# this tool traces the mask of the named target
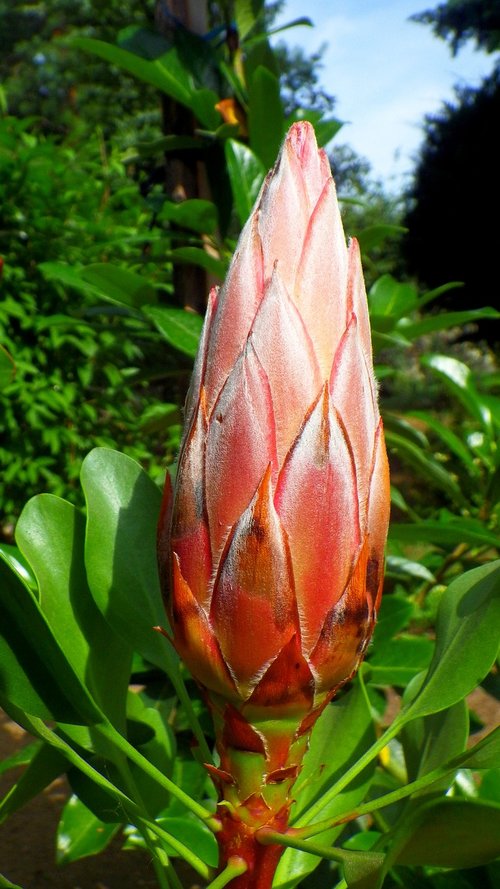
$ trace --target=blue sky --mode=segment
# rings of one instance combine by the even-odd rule
[[[408,21],[409,15],[437,6],[438,0],[304,0],[289,0],[276,24],[282,24],[300,16],[310,16],[315,28],[300,27],[283,33],[282,38],[292,45],[301,45],[307,53],[316,50],[323,43],[328,43],[320,83],[337,98],[335,114],[347,124],[336,138],[351,145],[371,162],[374,174],[385,181],[390,190],[398,190],[411,172],[415,155],[422,138],[421,124],[425,114],[437,110],[445,99],[453,98],[453,84],[477,85],[493,66],[493,58],[467,45],[456,57],[452,56],[447,44],[434,36],[430,27]]]

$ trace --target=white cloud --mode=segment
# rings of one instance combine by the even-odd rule
[[[321,79],[323,86],[337,98],[336,112],[339,118],[350,122],[341,132],[339,138],[350,143],[360,153],[369,158],[376,175],[386,177],[407,173],[412,167],[412,159],[420,142],[424,115],[436,111],[443,101],[452,97],[454,84],[460,81],[475,85],[492,69],[491,58],[467,46],[456,58],[452,58],[447,45],[433,36],[430,27],[408,21],[408,16],[427,6],[417,0],[309,0],[306,10],[316,27],[295,29],[284,33],[283,38],[291,44],[299,44],[310,54],[324,42],[328,42]],[[289,0],[280,18],[282,23],[304,15],[304,0]],[[395,153],[399,153],[399,161],[395,161]]]

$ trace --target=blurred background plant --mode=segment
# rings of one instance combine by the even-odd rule
[[[326,722],[379,736],[389,702],[397,705],[405,688],[432,661],[436,619],[447,585],[469,567],[483,569],[500,551],[500,371],[495,354],[498,325],[493,216],[498,204],[497,139],[491,127],[498,90],[497,69],[480,91],[461,90],[454,105],[426,123],[424,143],[410,193],[397,198],[372,176],[368,162],[339,140],[334,98],[321,86],[321,52],[312,57],[270,38],[281,2],[179,3],[170,3],[100,2],[13,5],[0,0],[1,33],[0,246],[3,270],[0,293],[1,554],[31,589],[65,591],[62,578],[43,578],[35,530],[70,558],[65,525],[75,522],[76,569],[118,636],[127,642],[128,660],[119,670],[141,684],[141,699],[128,697],[129,741],[197,799],[212,792],[188,745],[193,722],[182,688],[163,676],[171,667],[147,634],[158,616],[151,543],[160,485],[167,466],[174,469],[184,402],[209,287],[222,280],[237,238],[289,124],[304,116],[314,124],[319,144],[329,147],[348,234],[358,236],[363,253],[393,483],[393,513],[388,552],[386,594],[375,639],[364,671],[371,711],[362,710],[359,680],[333,706]],[[69,861],[104,848],[127,818],[110,818],[90,779],[75,767],[74,749],[103,757],[102,772],[111,768],[91,738],[69,733],[63,736],[72,751],[46,763],[47,739],[23,758],[29,769],[2,807],[7,816],[68,766],[74,794],[63,813],[58,839],[59,861]],[[371,776],[370,798],[393,791],[430,765],[423,738],[439,737],[441,763],[465,749],[467,713],[462,705],[388,745]],[[456,3],[445,3],[421,17],[457,48],[470,37],[494,54],[498,49],[498,27],[486,11],[490,4],[464,1],[454,19]],[[422,860],[417,868],[392,868],[384,886],[422,886],[437,889],[495,886],[499,863],[449,873]],[[500,803],[499,761],[482,776],[464,768],[448,787],[454,799]],[[177,800],[159,794],[152,808],[177,837],[192,832],[207,865],[214,865],[212,838],[196,830]],[[401,802],[369,822],[362,818],[342,836],[347,848],[368,849],[375,832],[394,832],[403,811]],[[283,869],[279,885],[334,886],[337,865],[323,863],[311,877],[311,858],[294,851],[295,878]],[[130,552],[146,540],[148,573],[135,577],[139,608],[130,607]],[[137,510],[139,529],[118,521],[116,510],[129,506],[131,478],[145,489]],[[110,552],[95,548],[83,567],[83,522]],[[483,245],[473,252],[463,219],[481,220]],[[482,681],[491,703],[498,697],[498,665]],[[125,830],[127,848],[149,844],[135,824]],[[203,705],[192,683],[187,687],[204,730],[210,732]],[[45,490],[69,503],[36,497],[23,513],[14,543],[14,527],[25,501]],[[319,769],[328,732],[319,736],[310,770]],[[2,705],[23,724],[15,699],[6,694]],[[119,450],[94,452],[80,473],[84,456],[95,445]],[[466,194],[456,186],[466,172],[472,179]],[[333,758],[330,778],[347,765]],[[116,670],[112,645],[104,669]],[[51,714],[65,724],[66,704]],[[472,713],[472,732],[482,727],[480,717]]]

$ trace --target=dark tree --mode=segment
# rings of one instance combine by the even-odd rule
[[[439,114],[426,118],[425,139],[416,172],[411,196],[412,204],[404,223],[410,229],[404,247],[408,270],[430,287],[454,280],[463,280],[465,287],[450,294],[449,299],[458,307],[500,306],[500,297],[498,279],[498,208],[500,204],[500,175],[498,159],[500,155],[500,73],[497,69],[477,90],[469,88],[458,91],[456,101],[445,105]]]
[[[449,0],[434,8],[412,16],[412,20],[431,25],[435,34],[449,42],[454,54],[469,40],[475,40],[478,47],[488,52],[492,52],[500,48],[500,0]]]

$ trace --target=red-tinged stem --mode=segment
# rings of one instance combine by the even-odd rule
[[[217,836],[219,844],[221,859],[221,866],[224,867],[237,857],[246,863],[246,871],[233,879],[228,885],[230,889],[271,889],[275,872],[280,858],[285,848],[283,845],[272,844],[264,845],[257,839],[255,826],[249,825],[238,819],[229,810],[221,808],[221,814],[222,829]],[[280,833],[286,829],[288,816],[288,807],[280,814],[273,816],[271,829]]]

